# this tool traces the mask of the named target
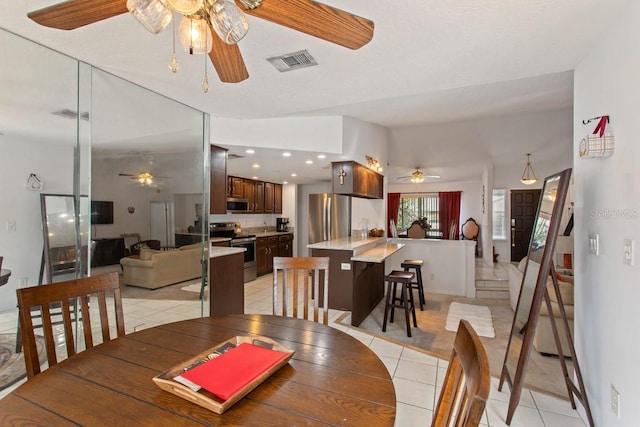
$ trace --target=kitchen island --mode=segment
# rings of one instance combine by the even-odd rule
[[[244,314],[244,256],[245,248],[233,247],[224,247],[216,246],[212,243],[209,249],[209,295],[210,315]]]
[[[317,257],[325,256],[330,258],[329,273],[329,295],[328,300],[329,308],[347,311],[351,311],[351,322],[352,326],[358,326],[384,296],[384,286],[385,260],[405,246],[401,243],[389,243],[386,238],[372,238],[347,237],[311,244],[307,246],[312,256]],[[322,301],[323,295],[318,295]]]

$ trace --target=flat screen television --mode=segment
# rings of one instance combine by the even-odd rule
[[[99,201],[91,200],[91,224],[114,224],[113,207],[113,201]]]

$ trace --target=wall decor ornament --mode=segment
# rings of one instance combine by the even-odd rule
[[[27,188],[34,191],[38,191],[42,190],[43,186],[43,182],[39,179],[35,173],[31,173],[28,178],[27,181]]]
[[[604,116],[595,117],[587,120],[583,120],[582,122],[585,126],[593,121],[598,120],[598,122],[593,132],[582,139],[579,145],[579,156],[581,159],[596,158],[605,158],[611,156],[614,151],[614,137],[612,132],[606,132],[606,128],[609,123],[609,115],[602,115]]]

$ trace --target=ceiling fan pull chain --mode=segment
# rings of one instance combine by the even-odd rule
[[[175,35],[176,31],[175,24],[175,18],[173,18],[172,21],[172,32],[173,46],[173,50],[171,62],[169,65],[169,69],[174,73],[178,71],[180,66],[177,60],[175,48]]]
[[[204,59],[204,68],[205,72],[204,73],[204,77],[202,86],[204,93],[208,93],[209,87],[207,68],[208,57],[207,55],[203,55]]]

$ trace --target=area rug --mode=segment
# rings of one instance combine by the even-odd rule
[[[23,352],[15,354],[16,334],[0,334],[0,391],[14,384],[24,378],[26,375],[24,356]],[[44,341],[42,337],[37,337],[37,347],[40,360],[42,364],[46,359]]]
[[[495,337],[495,333],[490,309],[486,306],[475,305],[452,302],[449,306],[445,328],[448,331],[456,332],[458,328],[461,319],[467,320],[471,325],[479,336],[493,338]]]
[[[462,297],[427,293],[424,311],[420,311],[417,305],[416,312],[418,327],[412,327],[412,337],[407,337],[403,314],[396,311],[395,322],[387,324],[387,329],[384,334],[381,330],[384,312],[384,300],[380,302],[356,329],[384,340],[397,343],[446,360],[450,357],[456,332],[445,330],[446,320],[450,303],[455,302],[472,305],[481,305],[489,307],[495,331],[495,338],[480,337],[487,352],[493,377],[500,378],[505,353],[513,317],[513,313],[508,300],[492,299],[470,299]],[[568,394],[563,378],[560,363],[557,357],[543,356],[532,348],[525,379],[525,386],[530,389],[553,395],[568,400]],[[351,326],[350,312],[337,320],[337,323]],[[573,377],[572,363],[568,362],[571,377]],[[508,390],[508,385],[503,386]]]

